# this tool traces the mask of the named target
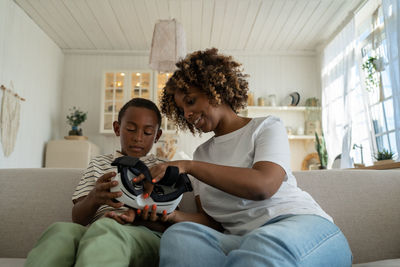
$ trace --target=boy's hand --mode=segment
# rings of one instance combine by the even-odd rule
[[[116,172],[110,172],[103,175],[99,178],[97,180],[94,188],[88,195],[97,206],[106,205],[116,208],[121,208],[124,204],[120,202],[113,202],[113,199],[117,198],[121,196],[122,196],[122,192],[118,191],[119,192],[110,192],[110,188],[114,187],[118,185],[118,181],[111,181],[112,178],[116,176]]]
[[[117,214],[117,213],[113,211],[105,213],[105,217],[111,218],[115,220],[119,223],[121,224],[132,223],[134,222],[136,215],[134,210],[132,209],[128,209],[128,210],[121,214]]]

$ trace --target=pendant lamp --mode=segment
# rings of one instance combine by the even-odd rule
[[[156,23],[154,29],[151,47],[149,64],[151,69],[156,70],[160,72],[172,72],[176,69],[175,64],[178,60],[186,55],[186,39],[183,27],[181,24],[174,19],[169,20],[161,20]]]

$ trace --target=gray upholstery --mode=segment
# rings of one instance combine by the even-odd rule
[[[348,238],[354,257],[354,263],[400,258],[400,170],[379,171],[369,170],[360,171],[356,170],[326,170],[324,171],[307,171],[295,173],[300,187],[311,194],[317,201],[332,217]],[[71,221],[71,195],[83,172],[83,169],[0,169],[0,211],[2,216],[0,228],[0,258],[24,258],[42,232],[52,223],[58,221]],[[193,209],[193,203],[189,193],[185,197],[184,209]]]
[[[296,175],[299,187],[310,193],[325,211],[332,216],[335,222],[343,232],[348,240],[353,253],[354,262],[365,262],[396,258],[400,258],[400,170],[348,170],[344,171],[336,170],[325,171],[297,172]]]
[[[0,176],[1,185],[0,190],[0,211],[2,215],[0,231],[0,258],[24,258],[30,250],[42,232],[52,223],[58,221],[71,221],[72,200],[71,200],[72,194],[83,173],[83,169],[0,169]]]

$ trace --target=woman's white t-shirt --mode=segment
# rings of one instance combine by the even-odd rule
[[[288,139],[284,126],[280,119],[272,116],[260,118],[254,118],[243,127],[228,134],[211,138],[197,148],[194,154],[194,160],[229,166],[250,168],[258,161],[268,161],[280,165],[286,172],[285,178],[279,190],[269,199],[258,201],[248,200],[227,193],[194,179],[192,181],[195,195],[199,195],[204,211],[217,221],[221,223],[227,233],[241,235],[245,234],[263,225],[271,219],[281,215],[294,214],[312,214],[319,215],[332,221],[331,217],[325,213],[309,194],[297,187],[297,182],[290,169],[290,155]],[[244,177],[241,179],[251,179],[251,177]]]

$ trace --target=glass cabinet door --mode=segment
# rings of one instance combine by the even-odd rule
[[[118,119],[118,114],[123,105],[131,99],[136,97],[140,97],[153,100],[152,85],[152,71],[137,71],[115,72],[111,71],[104,74],[103,97],[102,101],[104,103],[101,109],[101,118],[100,133],[113,133],[113,122]]]
[[[113,125],[112,127],[113,121],[118,117],[118,113],[124,102],[124,94],[125,76],[125,72],[108,72],[105,74],[104,95],[103,120],[103,125],[101,126],[103,130],[108,131],[113,131]]]
[[[151,87],[151,73],[149,72],[134,72],[132,73],[131,74],[131,87],[130,92],[131,90],[130,98],[140,97],[143,98],[152,100]]]

